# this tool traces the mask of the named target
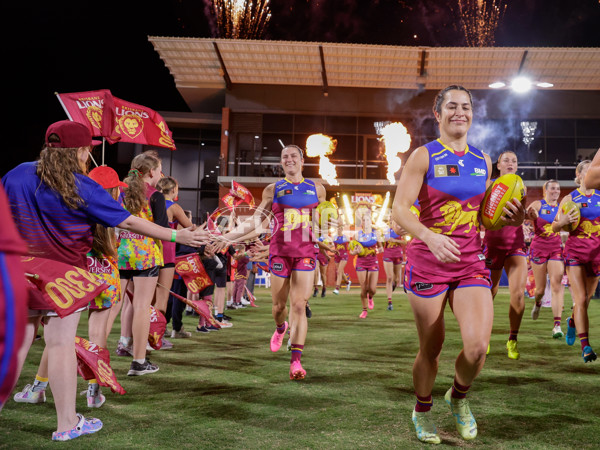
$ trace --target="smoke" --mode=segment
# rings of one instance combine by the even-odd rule
[[[210,29],[211,37],[218,37],[219,33],[216,16],[215,14],[214,7],[212,0],[203,0],[204,8],[204,15],[208,23]]]
[[[509,91],[503,91],[496,93],[484,93],[480,96],[474,95],[473,122],[469,132],[469,143],[490,155],[494,161],[502,151],[509,150],[515,151],[520,161],[531,161],[532,157],[522,143],[523,134],[520,123],[525,120],[531,120],[530,116],[535,102],[536,91],[523,95],[516,94]],[[534,139],[532,147],[536,144]]]

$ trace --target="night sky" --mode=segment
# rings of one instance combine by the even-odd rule
[[[51,122],[67,119],[53,92],[75,92],[109,88],[117,97],[161,111],[189,111],[177,90],[173,79],[148,40],[148,36],[215,37],[214,20],[206,14],[208,0],[108,0],[100,2],[66,0],[57,2],[12,2],[6,7],[5,21],[12,24],[4,53],[5,82],[5,115],[10,128],[3,133],[5,137],[0,176],[20,162],[35,159],[41,148],[46,128]],[[454,1],[346,0],[271,0],[272,17],[266,31],[266,39],[374,44],[441,46],[464,46],[465,42],[458,18],[458,11]],[[506,2],[506,11],[497,31],[496,46],[582,47],[600,47],[600,3],[596,0],[515,0]]]

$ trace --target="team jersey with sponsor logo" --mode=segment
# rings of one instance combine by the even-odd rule
[[[404,251],[404,242],[394,242],[389,239],[401,240],[403,238],[397,234],[392,228],[389,228],[384,237],[384,252],[382,256],[392,258],[402,258]]]
[[[316,186],[313,181],[304,179],[299,183],[293,183],[286,178],[275,183],[272,210],[274,216],[272,237],[270,244],[270,255],[302,258],[303,257],[310,257],[314,258],[318,250],[316,246],[312,229],[312,217],[313,211],[319,203]]]
[[[436,233],[440,233],[452,238],[458,245],[461,253],[459,262],[449,263],[442,263],[433,256],[425,243],[417,238],[413,239],[407,249],[407,256],[411,263],[421,271],[433,274],[448,274],[454,276],[471,273],[476,263],[484,264],[480,237],[479,210],[486,191],[487,166],[484,154],[476,148],[469,145],[463,152],[456,152],[446,146],[438,139],[425,145],[429,155],[429,166],[418,196],[421,223]]]
[[[356,240],[364,247],[365,251],[365,256],[370,256],[376,254],[378,239],[377,233],[374,230],[369,233],[365,233],[361,230],[359,230],[356,236]]]
[[[537,219],[533,221],[534,229],[534,235],[532,239],[531,246],[556,249],[560,249],[562,243],[560,233],[552,231],[552,223],[554,220],[559,209],[558,205],[550,205],[542,198],[540,208]]]
[[[594,190],[592,194],[588,196],[578,189],[570,193],[571,199],[579,206],[581,219],[579,225],[575,230],[571,231],[565,245],[565,252],[568,254],[576,254],[594,256],[600,252],[600,190]]]
[[[335,248],[339,253],[339,257],[347,257],[348,255],[348,247],[349,239],[346,235],[342,235],[337,237],[334,241]]]

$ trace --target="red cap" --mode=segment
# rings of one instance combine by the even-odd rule
[[[95,146],[101,144],[101,141],[92,140],[92,135],[89,129],[83,124],[67,120],[56,122],[49,126],[46,133],[46,145],[51,148],[76,148],[88,146]],[[58,142],[49,142],[49,137],[55,134],[58,138]]]
[[[121,187],[125,187],[129,186],[125,183],[120,181],[117,172],[113,169],[107,166],[98,166],[90,171],[88,175],[91,179],[95,181],[99,184],[105,189],[110,189],[118,186]]]

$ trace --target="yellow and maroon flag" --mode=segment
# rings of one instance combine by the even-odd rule
[[[120,136],[114,133],[116,122],[115,107],[112,94],[109,90],[105,89],[100,90],[69,93],[55,93],[58,99],[70,120],[83,124],[88,128],[93,136],[103,136],[111,145],[119,140]]]
[[[162,116],[155,111],[147,107],[126,101],[116,97],[113,97],[115,107],[116,123],[114,134],[120,137],[120,142],[125,142],[143,144],[169,148],[172,150],[176,149],[172,134]]]
[[[117,380],[114,372],[110,364],[110,354],[108,350],[92,342],[77,336],[75,338],[75,347],[77,358],[77,366],[78,372],[85,380],[96,379],[101,386],[109,387],[111,391],[122,395],[127,393]]]
[[[39,310],[53,310],[62,318],[85,306],[109,286],[99,278],[86,270],[57,261],[37,257],[23,256],[21,260],[31,291],[29,298],[29,308]]]
[[[197,294],[204,290],[207,287],[213,285],[213,283],[206,271],[198,254],[196,253],[191,253],[189,254],[177,256],[175,260],[175,271],[180,275],[189,291],[193,294]]]
[[[153,306],[150,306],[150,325],[148,341],[149,345],[156,350],[158,350],[162,347],[163,337],[165,333],[167,324],[164,315]]]
[[[231,194],[238,199],[235,206],[239,205],[241,202],[245,202],[251,207],[255,206],[254,198],[250,190],[241,184],[233,180],[232,181],[232,187],[230,191]]]

